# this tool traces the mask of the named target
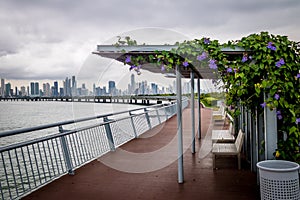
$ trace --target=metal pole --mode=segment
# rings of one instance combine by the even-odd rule
[[[274,158],[273,153],[277,147],[277,121],[276,110],[271,111],[271,110],[266,107],[264,109],[264,129],[265,153],[265,160],[275,159]],[[265,92],[264,94],[264,101],[266,102],[267,97],[266,96]]]
[[[201,109],[200,94],[200,80],[198,77],[197,82],[197,86],[198,98],[198,102],[197,100],[198,104],[198,120],[199,118],[198,123],[198,139],[201,139]]]
[[[152,129],[150,118],[148,113],[147,108],[144,108],[145,118],[146,116],[147,123],[149,127],[149,130]]]
[[[177,103],[177,128],[178,146],[178,183],[183,183],[184,181],[183,162],[183,145],[182,126],[182,103],[181,84],[181,78],[180,69],[178,65],[176,65],[176,86],[177,93],[176,97]]]
[[[135,138],[138,138],[137,132],[135,126],[133,118],[134,116],[129,110],[129,113],[131,121],[132,127],[134,132]]]
[[[65,157],[66,166],[68,170],[68,174],[72,175],[76,174],[75,173],[73,169],[73,166],[70,153],[67,142],[66,136],[64,136],[60,137],[60,138],[63,151],[64,159]],[[62,126],[59,126],[59,132],[62,133],[64,132],[64,130]]]
[[[192,70],[190,74],[191,78],[191,112],[192,124],[191,122],[192,130],[192,150],[191,150],[193,154],[196,152],[195,147],[195,108],[194,91],[194,73]]]
[[[113,137],[110,125],[110,123],[106,123],[104,126],[106,131],[106,135],[109,143],[110,149],[111,151],[115,151],[115,146]],[[103,118],[104,122],[109,122],[110,120],[106,117]]]

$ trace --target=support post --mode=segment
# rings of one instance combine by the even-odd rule
[[[197,87],[198,99],[197,103],[198,101],[198,139],[201,139],[201,109],[200,94],[200,90],[201,86],[200,84],[200,80],[198,77],[197,82]]]
[[[191,115],[192,123],[191,121],[192,131],[192,148],[191,150],[193,154],[196,152],[195,147],[195,108],[194,87],[194,73],[192,70],[190,74],[191,78],[191,101],[190,99],[191,103]]]
[[[177,112],[177,128],[178,146],[178,183],[183,183],[184,181],[183,160],[183,144],[182,125],[182,103],[181,84],[181,79],[180,68],[177,64],[176,66],[176,90]]]
[[[130,111],[129,114],[131,119],[131,123],[133,128],[135,138],[138,138],[137,132],[134,124],[133,117],[133,115]]]
[[[108,140],[110,148],[111,151],[115,151],[115,147],[114,140],[112,135],[111,126],[110,128],[110,123],[107,123],[103,126],[105,126],[106,133]],[[106,117],[103,118],[104,122],[109,122],[109,119]]]
[[[156,109],[157,116],[159,123],[160,125],[161,123],[161,121],[158,109]]]
[[[271,110],[266,107],[264,109],[264,132],[265,148],[264,146],[265,152],[265,159],[268,160],[274,159],[274,157],[273,153],[277,148],[277,119],[276,110],[271,111]],[[264,99],[266,102],[266,94],[264,94]]]
[[[152,129],[151,123],[148,111],[147,112],[147,108],[144,108],[146,120],[147,120],[147,123],[149,127],[149,130]]]
[[[60,138],[63,151],[63,155],[66,163],[66,166],[68,170],[68,174],[70,175],[74,175],[75,173],[73,169],[72,161],[71,158],[70,153],[67,142],[66,136],[61,136]],[[59,132],[61,133],[66,132],[64,131],[62,126],[59,126]]]

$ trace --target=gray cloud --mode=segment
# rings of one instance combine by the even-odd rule
[[[287,35],[294,40],[300,41],[300,31],[298,19],[300,18],[300,1],[296,0],[254,0],[250,1],[232,0],[212,0],[208,1],[196,0],[179,1],[175,0],[154,0],[150,1],[142,0],[133,0],[129,1],[119,0],[82,1],[78,0],[67,0],[63,1],[55,0],[11,0],[0,2],[0,77],[11,79],[36,79],[40,78],[57,79],[72,74],[76,74],[86,59],[98,44],[110,42],[111,38],[124,32],[143,27],[157,27],[177,31],[191,38],[206,36],[223,41],[240,38],[254,32],[269,31],[275,34],[282,34]],[[152,43],[156,38],[148,38]]]

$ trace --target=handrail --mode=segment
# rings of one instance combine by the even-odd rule
[[[176,102],[168,104],[161,104],[124,111],[66,121],[43,125],[30,128],[19,129],[0,133],[0,137],[10,136],[25,133],[45,130],[45,133],[50,128],[57,127],[59,131],[55,131],[49,135],[45,135],[37,138],[0,147],[0,199],[16,199],[24,196],[34,190],[68,173],[74,175],[74,170],[110,151],[113,151],[120,146],[125,143],[140,136],[145,132],[168,120],[177,113],[176,106]],[[62,126],[74,123],[98,119],[103,117],[103,121],[91,121],[94,123],[77,126],[71,130],[65,130]],[[184,109],[188,104],[188,98],[183,98],[182,104]],[[112,119],[107,117],[117,116]],[[128,116],[123,114],[128,112]]]
[[[44,129],[51,128],[59,126],[71,124],[76,123],[93,120],[101,118],[115,115],[119,115],[125,113],[132,112],[144,109],[145,108],[149,108],[162,106],[164,104],[156,104],[158,105],[154,105],[141,108],[132,109],[132,110],[116,112],[112,113],[99,115],[90,117],[81,118],[73,120],[70,120],[59,122],[43,125],[36,126],[34,127],[17,129],[9,131],[0,132],[0,138],[3,137],[30,132]]]

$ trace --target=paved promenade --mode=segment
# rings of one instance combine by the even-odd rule
[[[175,116],[165,123],[149,131],[140,137],[124,145],[116,150],[76,170],[74,176],[66,175],[29,195],[23,199],[41,199],[46,200],[73,199],[71,200],[96,199],[132,200],[139,199],[159,199],[163,200],[170,199],[228,199],[232,200],[237,199],[242,200],[259,199],[258,188],[256,184],[256,174],[249,171],[245,161],[242,162],[242,170],[237,170],[237,159],[233,157],[217,158],[217,170],[212,170],[211,139],[211,132],[212,128],[225,128],[221,126],[213,127],[211,123],[211,109],[202,108],[201,112],[202,116],[202,138],[199,142],[196,138],[196,153],[192,154],[190,149],[191,141],[191,109],[184,109],[183,116],[184,165],[184,184],[178,184],[177,179],[177,120]]]

